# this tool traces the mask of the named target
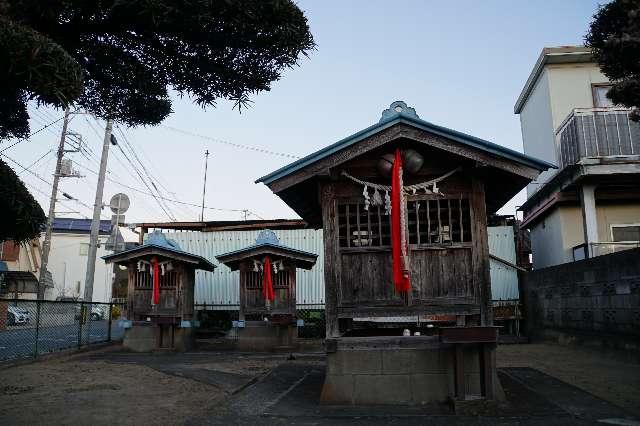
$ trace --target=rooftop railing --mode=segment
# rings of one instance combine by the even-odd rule
[[[640,155],[640,123],[629,120],[630,109],[614,108],[587,108],[574,109],[563,122],[556,132],[556,140],[558,151],[559,164],[560,168],[579,162],[584,157],[603,157],[633,155]]]

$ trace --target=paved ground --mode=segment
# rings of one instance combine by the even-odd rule
[[[102,320],[98,321],[88,321],[81,328],[78,321],[71,323],[40,327],[38,338],[38,351],[42,354],[77,347],[79,335],[81,337],[83,344],[108,341],[108,320]],[[33,355],[35,348],[36,330],[34,326],[12,326],[5,330],[0,330],[0,361],[27,358]],[[111,331],[113,340],[118,340],[122,338],[124,330],[120,327],[118,321],[113,321]]]
[[[621,401],[618,388],[638,387],[638,365],[623,363],[585,351],[549,345],[499,346],[498,354],[499,376],[508,399],[493,417],[469,417],[453,416],[445,409],[437,413],[432,407],[368,407],[362,408],[321,406],[317,402],[324,375],[324,360],[320,354],[299,356],[293,361],[282,355],[245,354],[229,352],[206,352],[182,354],[162,353],[148,355],[124,353],[114,348],[0,370],[0,424],[189,424],[234,425],[238,424],[327,425],[353,424],[357,425],[412,424],[459,425],[511,424],[530,425],[637,424],[631,412],[618,406],[620,401],[639,407],[640,399],[634,392]],[[597,396],[586,389],[605,386]]]

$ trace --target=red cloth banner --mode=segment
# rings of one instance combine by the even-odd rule
[[[407,249],[406,229],[403,225],[405,221],[403,218],[404,211],[403,204],[404,204],[402,176],[402,160],[400,150],[396,148],[392,174],[391,207],[391,225],[392,247],[393,279],[396,291],[401,292],[407,292],[411,287],[408,264]]]
[[[265,259],[263,267],[263,283],[262,288],[263,296],[265,300],[272,301],[275,299],[275,295],[273,287],[272,272],[272,268],[270,260],[268,256]]]
[[[153,268],[153,290],[152,305],[158,305],[160,301],[159,270],[159,266],[157,258],[154,257],[152,260]]]

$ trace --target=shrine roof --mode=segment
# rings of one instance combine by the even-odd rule
[[[305,269],[312,269],[319,255],[285,246],[278,239],[275,233],[271,230],[264,230],[259,233],[255,244],[242,249],[226,253],[216,256],[218,261],[228,266],[233,270],[237,270],[239,266],[239,262],[247,258],[271,255],[291,260],[299,267]]]
[[[155,255],[178,260],[195,265],[196,269],[200,269],[208,271],[213,271],[216,267],[214,264],[204,257],[187,252],[182,249],[177,242],[167,238],[161,231],[156,231],[149,234],[144,244],[137,247],[108,255],[102,257],[106,263],[126,263],[137,258],[147,257]]]
[[[538,159],[486,140],[422,120],[416,113],[414,108],[408,107],[404,101],[396,101],[391,104],[389,108],[383,111],[382,116],[379,122],[285,166],[256,180],[255,183],[263,183],[268,185],[273,182],[297,171],[386,129],[397,124],[406,124],[449,139],[496,156],[542,171],[552,168],[558,168],[554,164]]]

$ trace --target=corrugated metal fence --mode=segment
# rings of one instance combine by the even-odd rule
[[[195,232],[191,231],[166,233],[168,237],[177,241],[184,250],[200,255],[220,266],[213,272],[196,271],[195,303],[214,305],[216,309],[225,309],[229,306],[236,310],[239,303],[238,285],[240,272],[233,272],[227,267],[216,261],[215,256],[231,251],[241,249],[254,244],[259,231],[248,231]],[[317,262],[311,271],[297,270],[297,305],[324,304],[324,251],[322,230],[296,229],[293,230],[275,230],[276,234],[282,243],[290,247],[318,254]],[[491,268],[492,291],[494,300],[507,300],[518,299],[518,278],[515,270],[492,259]],[[490,253],[516,264],[516,256],[513,229],[507,226],[488,228]]]
[[[238,285],[239,281],[239,271],[233,272],[227,267],[216,260],[215,256],[228,252],[245,248],[255,243],[259,230],[254,231],[186,232],[173,232],[167,233],[167,237],[172,239],[179,243],[183,250],[200,255],[215,263],[218,267],[214,272],[196,271],[195,303],[204,303],[218,305],[239,305]],[[309,271],[297,269],[297,304],[324,304],[324,267],[322,230],[302,229],[278,230],[274,231],[282,244],[292,248],[318,254],[317,264]]]
[[[490,259],[490,267],[492,298],[494,300],[514,300],[519,299],[518,279],[517,270],[494,259]],[[488,227],[488,242],[490,255],[491,254],[514,264],[517,262],[513,227],[509,226]]]

